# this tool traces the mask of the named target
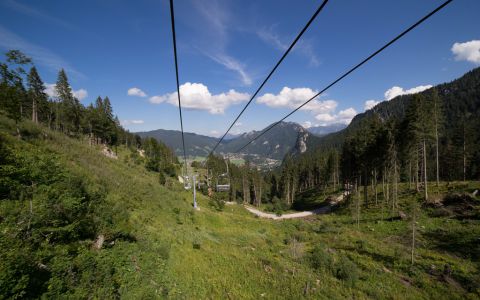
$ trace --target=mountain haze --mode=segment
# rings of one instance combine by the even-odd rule
[[[255,155],[260,157],[281,160],[285,155],[296,147],[299,134],[306,134],[311,133],[317,135],[323,135],[346,127],[341,124],[336,124],[329,126],[323,126],[313,127],[307,130],[297,123],[293,122],[282,122],[244,149],[241,153],[247,155]],[[188,156],[206,156],[213,148],[217,142],[218,138],[192,133],[185,133],[185,143]],[[181,131],[159,129],[146,132],[137,132],[142,137],[152,137],[164,143],[175,151],[178,155],[182,154]],[[264,130],[271,125],[260,131],[252,131],[238,135],[228,135],[219,146],[216,151],[223,154],[234,153],[239,149]]]

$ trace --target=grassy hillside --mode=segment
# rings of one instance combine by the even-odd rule
[[[157,173],[147,171],[140,161],[131,159],[131,150],[118,147],[118,160],[104,156],[99,147],[90,147],[86,141],[74,139],[27,122],[20,124],[21,139],[17,135],[15,125],[11,120],[0,117],[1,162],[0,247],[0,299],[45,297],[153,299],[158,298],[203,299],[207,298],[246,299],[310,298],[337,299],[367,298],[426,299],[475,299],[480,297],[479,226],[479,198],[471,200],[468,216],[460,214],[453,209],[442,213],[433,208],[423,209],[418,218],[419,243],[414,266],[410,264],[409,220],[383,220],[380,207],[362,208],[362,218],[358,230],[352,216],[352,202],[348,202],[333,214],[306,219],[277,222],[255,218],[238,205],[228,205],[220,211],[210,206],[207,198],[199,194],[200,212],[192,209],[192,194],[173,181],[161,186]],[[410,202],[421,201],[403,187],[399,205],[409,215]],[[471,192],[480,186],[477,182],[466,185],[456,184],[450,187],[450,193],[467,191]],[[106,238],[100,250],[93,244],[101,234]]]

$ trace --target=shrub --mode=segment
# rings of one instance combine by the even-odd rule
[[[164,173],[162,172],[160,172],[159,175],[159,182],[161,185],[165,185],[166,183],[166,178]]]
[[[354,285],[356,281],[357,281],[359,276],[359,272],[356,264],[349,259],[345,256],[341,256],[339,261],[336,266],[336,272],[335,276],[351,285]]]
[[[320,271],[326,271],[331,272],[333,265],[333,261],[330,255],[325,249],[325,248],[319,245],[316,245],[310,255],[310,263],[312,267],[313,268]]]
[[[42,132],[41,128],[37,125],[31,122],[27,121],[21,123],[19,127],[20,133],[23,139],[35,139],[41,137],[42,133]]]
[[[219,193],[214,193],[212,197],[210,199],[209,204],[210,206],[218,211],[223,211],[225,204],[224,195],[222,195]]]
[[[197,241],[196,241],[194,242],[193,242],[192,246],[194,247],[192,248],[198,250],[201,249],[201,243]]]

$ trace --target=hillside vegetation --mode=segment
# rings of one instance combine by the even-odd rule
[[[2,298],[23,298],[71,296],[77,298],[261,298],[422,298],[475,298],[479,296],[478,237],[480,233],[478,207],[479,199],[473,199],[471,216],[457,215],[453,209],[449,214],[440,214],[434,209],[423,210],[417,218],[421,236],[414,266],[410,264],[409,222],[400,220],[389,221],[387,213],[382,217],[379,209],[371,208],[363,212],[359,229],[353,220],[349,202],[332,215],[302,220],[275,222],[254,218],[239,205],[227,206],[222,210],[209,206],[207,198],[199,194],[201,211],[193,211],[191,194],[169,179],[165,187],[160,184],[157,172],[146,170],[142,161],[131,159],[131,150],[119,146],[117,159],[106,157],[99,146],[90,146],[88,140],[74,139],[27,121],[20,123],[21,138],[17,136],[15,123],[3,116],[1,120],[1,181],[2,200],[0,204],[1,258],[0,277]],[[478,182],[470,185],[452,184],[448,193],[480,188]],[[400,206],[406,206],[415,195],[405,191],[400,198]],[[103,235],[105,242],[98,248],[98,238]]]

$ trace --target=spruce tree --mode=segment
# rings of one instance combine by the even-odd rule
[[[43,82],[40,77],[35,67],[32,67],[29,73],[27,78],[28,82],[28,95],[32,102],[32,121],[38,124],[39,120],[39,112],[43,112],[47,107],[47,100],[48,98],[45,92],[45,88]]]

